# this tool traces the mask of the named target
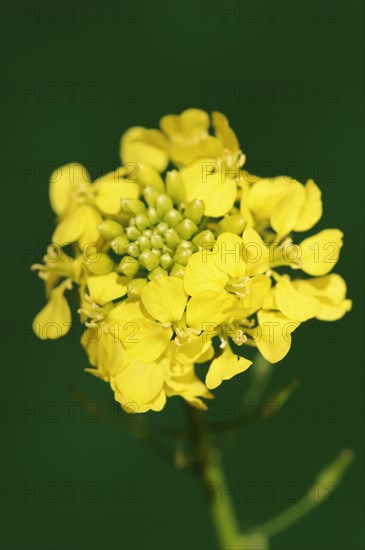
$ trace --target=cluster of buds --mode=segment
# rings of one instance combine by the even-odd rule
[[[44,264],[33,265],[45,282],[48,302],[34,320],[33,329],[41,339],[62,337],[70,329],[71,313],[65,294],[74,285],[78,285],[80,300],[79,315],[86,328],[81,341],[92,367],[88,371],[109,383],[118,402],[129,412],[159,411],[164,407],[167,397],[178,395],[194,407],[206,408],[205,399],[213,398],[211,390],[250,367],[253,362],[234,351],[236,345],[256,347],[271,364],[280,361],[290,350],[292,332],[311,317],[330,321],[341,318],[352,306],[346,296],[346,284],[339,275],[330,273],[338,259],[342,242],[342,232],[337,229],[325,230],[294,244],[295,233],[310,230],[322,215],[321,191],[311,179],[304,185],[288,177],[264,178],[251,175],[243,169],[245,157],[227,120],[221,113],[213,113],[211,120],[205,111],[190,109],[179,115],[166,115],[160,122],[161,130],[132,127],[121,138],[121,167],[92,182],[85,168],[77,164],[67,165],[51,176],[50,199],[58,221]],[[83,252],[92,242],[99,252],[94,259]],[[137,179],[133,179],[126,168],[131,163],[136,167]],[[73,244],[74,256],[67,256],[67,244]],[[298,278],[299,269],[313,278]]]

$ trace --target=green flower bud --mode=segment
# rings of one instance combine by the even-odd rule
[[[189,219],[184,219],[176,228],[176,230],[179,236],[186,240],[188,240],[198,231],[198,227],[196,225],[193,221]]]
[[[162,222],[158,224],[155,229],[157,233],[161,234],[159,235],[164,235],[169,228],[168,224],[166,222]]]
[[[160,257],[162,253],[161,249],[157,249],[153,248],[150,250],[158,257]]]
[[[134,226],[130,226],[125,229],[125,231],[127,236],[130,241],[137,240],[141,235],[142,234],[141,231]]]
[[[168,272],[160,267],[157,267],[151,271],[148,275],[148,279],[152,280],[167,276],[168,274]]]
[[[180,278],[184,278],[185,268],[186,267],[180,264],[176,263],[175,264],[170,273],[170,276],[172,276]]]
[[[179,204],[184,201],[185,192],[185,188],[183,180],[180,174],[176,169],[166,173],[166,185],[167,193],[173,200],[175,204]]]
[[[159,262],[161,267],[167,270],[168,269],[170,268],[173,262],[171,255],[169,253],[165,253],[161,255],[160,260]]]
[[[178,247],[175,253],[174,258],[174,262],[180,264],[184,266],[186,266],[190,257],[192,254],[192,249],[185,248],[181,247]]]
[[[150,221],[150,224],[154,226],[155,225],[160,221],[160,219],[155,208],[149,208],[147,212],[148,217]]]
[[[143,231],[143,235],[150,239],[152,237],[153,233],[151,229],[147,229]]]
[[[217,225],[217,233],[229,232],[234,233],[238,235],[242,235],[244,228],[245,230],[246,223],[244,219],[241,215],[231,215],[227,217],[222,219]]]
[[[152,248],[159,249],[163,247],[164,243],[164,239],[158,234],[154,234],[151,238],[151,244]]]
[[[141,251],[137,243],[135,242],[129,244],[126,250],[128,255],[135,257],[137,259]]]
[[[120,235],[124,232],[124,229],[122,225],[117,222],[113,220],[107,220],[98,225],[98,229],[100,234],[104,239],[109,241]]]
[[[164,236],[165,240],[166,243],[168,247],[173,249],[177,247],[180,243],[180,239],[175,229],[171,228],[166,231],[166,232]]]
[[[121,255],[126,254],[126,249],[127,247],[130,243],[128,238],[124,235],[118,235],[110,244],[112,249],[117,255]]]
[[[213,234],[210,230],[204,230],[195,236],[192,241],[195,246],[200,250],[204,248],[208,249],[212,248],[215,242],[215,238]]]
[[[179,247],[186,248],[190,248],[188,249],[192,248],[192,242],[190,241],[185,240],[181,240],[180,245],[179,243]]]
[[[144,287],[147,283],[147,279],[143,278],[136,278],[131,280],[127,287],[127,290],[129,298],[137,298],[141,296],[141,293]]]
[[[139,248],[142,250],[151,248],[151,242],[149,238],[147,236],[143,235],[140,237],[137,240]]]
[[[184,212],[184,216],[189,219],[191,220],[197,225],[199,224],[204,214],[205,206],[204,202],[202,200],[198,199],[193,199],[187,206]]]
[[[103,253],[100,255],[93,259],[87,259],[84,261],[87,268],[88,272],[94,275],[101,275],[106,274],[112,271],[114,267],[114,262],[107,254]]]
[[[177,210],[173,209],[166,212],[164,219],[170,226],[170,227],[174,227],[180,223],[183,219],[183,217],[181,213]]]
[[[128,277],[132,277],[137,274],[138,271],[140,267],[140,265],[137,259],[130,256],[125,256],[121,261],[118,267],[118,271],[122,273]]]
[[[153,187],[149,186],[143,190],[143,196],[146,201],[146,202],[150,208],[154,208],[155,206],[156,200],[160,193]]]
[[[143,250],[139,256],[139,263],[149,271],[151,271],[156,267],[159,265],[159,257],[151,251],[149,250]]]
[[[135,221],[136,226],[142,231],[151,225],[150,219],[149,218],[145,213],[141,213],[136,216]]]
[[[165,214],[165,213],[173,208],[173,202],[171,198],[166,194],[160,194],[156,200],[156,205],[155,205],[157,212],[161,219]]]
[[[136,215],[144,211],[145,209],[145,205],[141,200],[137,199],[127,198],[129,199],[122,199],[121,203],[122,209],[124,212],[130,215]]]

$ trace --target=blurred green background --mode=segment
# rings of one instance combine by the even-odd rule
[[[54,216],[48,204],[48,177],[55,167],[74,160],[89,166],[93,177],[118,167],[118,140],[131,124],[155,128],[161,116],[191,107],[224,111],[236,131],[252,172],[262,175],[286,173],[303,181],[313,176],[323,191],[324,215],[316,228],[339,227],[345,232],[345,244],[336,270],[347,279],[349,296],[354,300],[353,312],[334,324],[311,322],[304,326],[287,358],[272,368],[269,394],[298,377],[300,384],[287,405],[272,421],[254,423],[228,442],[225,461],[230,488],[237,490],[236,509],[245,529],[278,513],[308,489],[319,470],[347,446],[355,450],[356,459],[333,499],[271,542],[273,550],[360,550],[363,545],[363,320],[363,160],[363,25],[364,5],[362,1],[225,2],[173,1],[52,1],[2,1],[2,101],[2,311],[2,547],[7,550],[50,549],[217,549],[217,543],[198,479],[173,465],[173,444],[166,436],[149,441],[129,435],[129,417],[115,420],[112,394],[107,386],[83,371],[88,361],[77,341],[82,330],[77,325],[64,340],[45,343],[36,341],[30,330],[31,320],[44,303],[43,285],[28,266],[40,260],[53,230]],[[243,413],[238,401],[251,382],[252,372],[231,380],[218,389],[211,419],[217,421],[235,420]],[[173,398],[160,415],[147,414],[147,422],[183,427],[184,418],[181,400]]]

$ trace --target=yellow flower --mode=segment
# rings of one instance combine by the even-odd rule
[[[50,201],[53,209],[60,219],[51,239],[60,246],[70,243],[78,242],[81,248],[85,248],[88,244],[98,242],[100,236],[98,226],[103,221],[102,214],[111,215],[118,214],[121,208],[121,199],[126,198],[135,198],[139,196],[140,189],[137,183],[127,181],[127,172],[121,168],[100,178],[93,184],[85,167],[79,164],[73,163],[62,166],[51,175],[50,186]]]
[[[256,243],[262,241],[252,229],[249,236],[241,238],[233,233],[224,233],[220,234],[215,245],[212,250],[202,250],[196,253],[190,258],[185,271],[184,280],[185,291],[191,296],[187,306],[187,324],[194,328],[202,330],[212,324],[222,324],[237,315],[237,309],[241,318],[254,313],[261,305],[270,287],[270,278],[260,274],[252,277],[248,275],[253,264],[252,270],[257,273],[265,271],[267,267],[266,260],[256,263],[250,261],[252,252],[249,246],[252,237]]]
[[[339,229],[326,229],[297,243],[293,233],[310,230],[322,216],[322,198],[318,186],[310,178],[304,185],[289,177],[259,178],[242,169],[245,159],[236,136],[225,116],[217,111],[210,115],[201,109],[188,109],[177,115],[165,115],[160,122],[160,130],[135,126],[125,132],[120,141],[120,156],[124,165],[92,182],[87,170],[81,164],[69,163],[52,173],[49,191],[51,205],[57,217],[57,226],[43,263],[32,266],[44,281],[48,302],[34,319],[33,330],[40,339],[56,339],[68,332],[72,315],[64,293],[74,285],[78,285],[80,321],[86,325],[80,342],[91,364],[87,371],[110,384],[117,402],[129,413],[161,411],[168,397],[179,396],[195,408],[206,409],[205,400],[214,397],[210,392],[224,381],[244,372],[252,365],[252,361],[235,353],[236,346],[254,346],[268,362],[277,363],[290,351],[293,331],[302,323],[313,318],[330,321],[340,319],[353,305],[346,297],[346,284],[339,275],[330,273],[339,258],[343,235]],[[291,268],[291,275],[298,275],[300,270],[313,278],[294,278],[285,273]],[[73,243],[73,258],[61,247]]]
[[[255,224],[261,230],[271,226],[276,233],[276,239],[280,240],[292,231],[305,231],[312,228],[322,216],[322,207],[321,192],[313,180],[309,179],[304,186],[294,179],[282,176],[271,178],[258,178],[251,186],[246,195],[242,197],[242,201],[247,201],[247,206],[254,216]]]

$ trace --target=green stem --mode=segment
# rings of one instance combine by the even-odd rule
[[[331,463],[318,475],[316,480],[310,489],[304,497],[285,511],[261,526],[254,530],[264,534],[269,538],[275,536],[289,527],[305,516],[315,508],[337,489],[338,485],[353,459],[353,452],[348,449],[344,449],[335,460]]]
[[[224,498],[222,498],[222,489],[226,487],[226,481],[223,469],[221,463],[221,459],[219,451],[213,447],[204,422],[202,412],[187,405],[187,411],[190,423],[191,440],[196,452],[196,463],[201,480],[205,485],[202,493],[208,497],[212,517],[220,543],[222,550],[243,550],[242,534],[236,518],[233,504],[229,494],[224,491]]]

